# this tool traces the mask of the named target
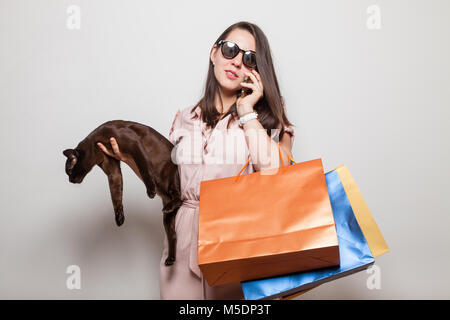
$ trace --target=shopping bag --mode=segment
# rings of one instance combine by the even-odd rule
[[[245,299],[271,299],[280,297],[293,298],[323,283],[355,273],[364,270],[374,263],[374,258],[388,251],[388,247],[369,210],[363,199],[361,194],[347,167],[342,165],[325,174],[329,194],[335,220],[339,244],[340,258],[340,266],[304,272],[241,283]]]
[[[199,223],[198,238],[198,266],[210,286],[218,285],[325,267],[335,266],[339,264],[339,251],[335,224],[321,159],[288,165],[282,165],[275,174],[264,174],[260,171],[240,176],[247,163],[236,177],[232,177],[202,181],[200,187]],[[282,162],[281,153],[278,146],[278,151]]]
[[[364,200],[360,191],[348,168],[342,165],[335,169],[338,173],[340,179],[358,222],[365,237],[372,253],[375,258],[389,251],[389,249],[367,205]],[[314,286],[311,289],[305,290],[292,295],[284,296],[280,299],[286,300],[291,299],[315,288]]]
[[[347,196],[352,207],[356,218],[361,229],[366,239],[372,253],[375,258],[389,251],[389,249],[366,203],[363,198],[361,193],[356,183],[347,167],[342,165],[335,169],[338,174]]]

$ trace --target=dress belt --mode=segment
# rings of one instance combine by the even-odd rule
[[[199,207],[200,200],[199,202],[199,200],[191,199],[184,199],[182,205],[184,205],[191,208],[195,208],[194,209]]]
[[[193,199],[184,199],[182,205],[182,206],[186,206],[194,209],[194,215],[192,219],[190,248],[189,257],[189,266],[190,270],[200,278],[203,278],[201,271],[198,266],[198,227],[199,207],[200,201]]]

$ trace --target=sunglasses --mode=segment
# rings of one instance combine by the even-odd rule
[[[242,50],[243,54],[242,59],[243,64],[250,68],[256,68],[256,52],[251,50],[244,51],[244,50],[239,48],[238,45],[233,42],[225,40],[221,40],[219,41],[218,41],[217,45],[221,46],[221,51],[224,57],[228,59],[232,59],[238,55]]]

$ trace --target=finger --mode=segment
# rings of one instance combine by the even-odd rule
[[[253,73],[246,73],[246,75],[250,77],[253,82],[254,83],[258,83],[259,81],[255,76]]]
[[[105,148],[103,144],[99,142],[98,141],[97,146],[103,151],[105,151]]]
[[[117,154],[121,153],[120,152],[119,147],[117,143],[117,142],[114,137],[111,137],[110,140],[111,145],[114,153]]]
[[[261,81],[258,80],[256,76],[258,76],[260,79],[259,74],[255,75],[251,73],[246,73],[252,80],[254,85],[256,85],[256,89],[253,90],[258,90],[263,91],[263,86]]]
[[[105,153],[110,156],[111,156],[111,155],[104,145],[103,144],[99,142],[98,144],[97,142],[97,146]]]
[[[253,90],[257,90],[258,88],[259,87],[252,83],[241,83],[241,86],[248,88],[251,88]]]
[[[252,72],[258,80],[259,81],[261,81],[261,78],[259,74],[256,70],[253,69]]]

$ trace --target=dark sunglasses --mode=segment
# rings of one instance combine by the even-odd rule
[[[256,68],[256,52],[251,50],[244,51],[244,50],[239,48],[238,45],[230,41],[225,40],[221,40],[219,41],[218,41],[217,45],[221,46],[221,51],[224,57],[228,59],[232,59],[238,55],[242,50],[243,54],[242,59],[243,64],[250,68]]]

